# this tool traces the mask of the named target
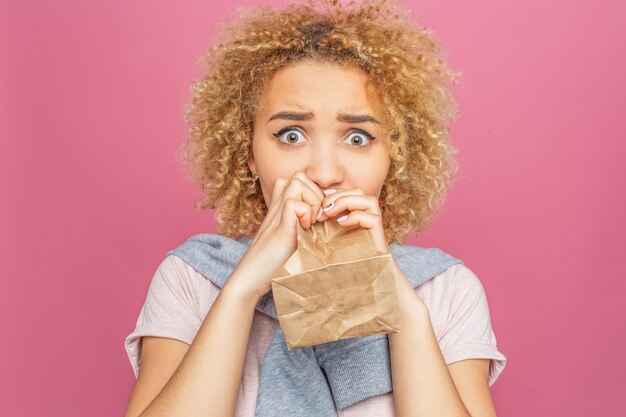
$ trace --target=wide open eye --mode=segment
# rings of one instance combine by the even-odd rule
[[[300,137],[301,133],[298,129],[292,126],[282,128],[279,132],[272,134],[279,139],[279,143],[285,145],[292,146],[300,142],[296,142]],[[283,134],[288,133],[287,136]]]
[[[276,133],[272,133],[272,135],[278,138],[281,145],[293,146],[299,143],[298,141],[301,137],[302,133],[296,126],[289,126],[280,130]],[[347,139],[348,140],[358,148],[364,148],[370,145],[371,140],[372,142],[376,138],[364,130],[358,129],[352,129]]]
[[[354,129],[349,135],[347,139],[350,143],[362,148],[369,146],[371,141],[376,140],[373,136],[367,132],[359,129]]]

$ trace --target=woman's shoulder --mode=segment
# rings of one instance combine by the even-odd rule
[[[486,295],[482,283],[476,274],[467,266],[463,263],[456,263],[439,274],[417,287],[416,291],[429,310],[435,331],[440,337],[444,333],[452,317],[457,315],[462,311],[467,311],[477,304],[487,304]]]
[[[457,263],[452,265],[417,288],[417,290],[428,290],[443,294],[450,296],[452,292],[461,293],[469,291],[477,291],[484,290],[483,284],[479,278],[468,266],[463,263]]]
[[[475,299],[478,297],[484,297],[485,293],[483,285],[479,278],[468,266],[463,263],[456,263],[422,284],[415,289],[429,307],[436,308],[450,308],[452,303],[465,301],[469,303],[469,298]]]
[[[163,280],[172,284],[173,286],[186,288],[199,295],[200,299],[203,295],[214,299],[220,291],[220,287],[215,284],[205,277],[186,261],[177,255],[173,254],[167,254],[163,259],[157,269],[157,274],[161,275]]]

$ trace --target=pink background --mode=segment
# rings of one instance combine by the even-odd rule
[[[194,212],[195,187],[185,180],[173,153],[186,135],[181,115],[191,81],[200,74],[196,62],[213,41],[219,23],[231,15],[222,2],[109,1],[105,2],[7,0],[0,2],[0,182],[1,186],[0,251],[2,258],[0,416],[122,416],[135,380],[122,343],[134,325],[153,273],[166,252],[193,234],[216,231],[211,212]],[[417,20],[430,28],[447,50],[451,67],[465,74],[456,92],[462,112],[451,129],[461,164],[459,178],[433,228],[409,243],[439,247],[460,258],[479,276],[486,290],[499,348],[508,358],[507,368],[491,390],[500,416],[561,416],[618,415],[626,408],[624,392],[625,292],[623,258],[626,234],[624,202],[626,119],[625,9],[622,1],[417,1],[410,2]]]

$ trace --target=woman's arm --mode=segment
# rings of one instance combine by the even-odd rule
[[[230,416],[234,414],[255,309],[262,296],[271,290],[272,274],[290,258],[297,248],[298,241],[297,224],[308,230],[325,194],[301,171],[297,171],[291,178],[275,178],[268,211],[256,235],[211,307],[184,357],[165,386],[143,412],[140,416]],[[173,369],[172,363],[180,353],[170,349],[168,366]]]
[[[389,334],[389,338],[395,411],[398,417],[419,416],[423,417],[436,416],[448,416],[471,417],[461,398],[445,362],[435,336],[427,306],[423,303],[394,260],[393,267],[398,291],[398,298],[402,319],[402,332]],[[473,368],[481,372],[481,368]]]
[[[233,273],[214,301],[186,354],[165,386],[140,415],[144,417],[153,416],[230,416],[234,414],[255,307],[258,302],[258,296],[238,285],[237,268]]]

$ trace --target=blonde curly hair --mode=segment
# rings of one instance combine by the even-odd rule
[[[253,122],[262,100],[264,88],[278,69],[306,59],[358,67],[366,73],[378,92],[382,106],[382,125],[389,136],[391,163],[379,200],[387,242],[398,241],[403,243],[412,230],[416,235],[428,228],[441,205],[457,171],[456,150],[450,145],[447,123],[456,115],[457,107],[449,88],[459,74],[451,74],[442,58],[443,51],[426,29],[413,27],[408,20],[410,12],[391,1],[365,0],[357,5],[353,1],[346,5],[337,0],[305,0],[292,3],[281,9],[264,5],[239,10],[239,20],[223,25],[217,44],[210,48],[204,60],[204,76],[192,84],[190,103],[185,107],[184,120],[191,123],[187,138],[177,153],[202,192],[195,209],[216,208],[219,233],[234,239],[257,232],[267,212],[262,192],[256,185],[247,163],[252,142]]]

